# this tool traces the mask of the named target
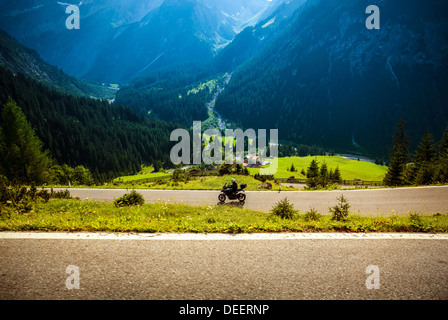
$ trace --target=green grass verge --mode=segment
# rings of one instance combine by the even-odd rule
[[[156,182],[147,184],[147,188],[154,189],[186,190],[221,190],[225,183],[230,184],[232,179],[233,177],[239,185],[243,183],[247,184],[246,191],[256,191],[267,190],[260,187],[261,181],[255,179],[251,176],[237,175],[226,175],[224,176],[208,176],[200,177],[184,182],[166,181],[162,181],[159,183]],[[272,190],[278,190],[279,185],[272,181],[266,181],[272,183]],[[294,189],[282,186],[282,190],[294,190]]]
[[[33,210],[27,213],[20,213],[8,208],[0,208],[0,231],[35,231],[58,232],[108,232],[175,233],[253,233],[276,232],[448,232],[448,214],[425,216],[414,214],[407,216],[373,217],[364,217],[356,215],[350,215],[346,221],[337,222],[332,220],[330,215],[322,215],[316,220],[307,219],[308,215],[301,213],[295,215],[293,219],[283,219],[268,213],[246,209],[231,205],[199,206],[199,207],[181,204],[163,203],[149,203],[139,206],[117,208],[113,204],[103,202],[59,199],[55,199],[45,203],[36,203]]]
[[[171,179],[162,179],[151,182],[143,182],[134,180],[118,181],[101,186],[96,187],[99,188],[109,188],[142,189],[182,190],[221,190],[225,183],[230,184],[232,178],[235,178],[238,184],[239,185],[243,183],[247,184],[246,191],[261,191],[268,190],[258,186],[262,183],[252,176],[236,175],[227,175],[223,176],[213,176],[193,177],[188,181],[174,181]],[[281,187],[273,181],[266,181],[272,184],[272,190],[277,190]],[[287,191],[297,190],[283,185],[280,190]],[[60,186],[59,187],[63,188],[67,186]],[[52,186],[54,188],[58,186]]]

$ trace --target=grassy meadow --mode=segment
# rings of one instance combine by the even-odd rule
[[[143,167],[141,171],[135,175],[119,177],[105,187],[118,188],[124,187],[130,188],[189,190],[220,190],[225,183],[230,183],[231,179],[235,178],[239,184],[246,183],[248,191],[265,190],[259,187],[260,181],[256,180],[253,176],[261,171],[256,168],[249,168],[250,176],[235,175],[217,176],[206,176],[191,179],[185,182],[176,182],[169,178],[171,174],[164,172],[151,173],[154,167],[151,166],[147,167]],[[316,159],[320,165],[325,162],[330,170],[339,167],[343,180],[351,180],[358,179],[368,181],[382,181],[388,167],[366,162],[346,159],[340,156],[310,156],[306,157],[285,157],[279,158],[278,165],[278,170],[273,178],[287,178],[293,176],[297,178],[307,178],[301,174],[302,168],[305,172],[312,160]],[[280,187],[273,181],[268,180],[272,185],[274,190]],[[288,171],[293,163],[296,170],[295,172]],[[281,190],[295,190],[284,185]],[[150,182],[144,181],[148,179],[154,180]]]
[[[351,160],[344,158],[341,156],[310,156],[306,157],[285,157],[279,158],[278,170],[274,177],[279,178],[287,178],[291,176],[298,178],[307,178],[301,174],[302,168],[305,172],[313,159],[316,159],[321,166],[325,162],[330,170],[339,167],[343,181],[344,180],[351,180],[358,179],[368,181],[382,181],[387,170],[387,167],[363,161]],[[292,172],[288,171],[292,164],[293,164],[297,172]],[[258,173],[258,169],[249,169],[250,173],[253,174]]]
[[[150,178],[163,178],[168,177],[171,175],[168,173],[162,172],[158,172],[152,173],[155,167],[151,166],[142,166],[140,172],[134,175],[124,176],[114,179],[113,182],[119,183],[123,182],[124,183],[142,180]]]

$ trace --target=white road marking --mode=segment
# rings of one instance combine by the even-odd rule
[[[401,233],[267,233],[223,234],[217,234],[161,233],[88,233],[81,232],[69,233],[58,232],[54,233],[29,232],[0,232],[0,240],[13,239],[57,240],[185,240],[246,240],[327,240],[331,239],[340,240],[350,239],[355,240],[374,240],[391,239],[395,240],[402,239],[429,240],[448,240],[448,234]]]

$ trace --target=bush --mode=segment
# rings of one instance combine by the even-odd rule
[[[232,166],[230,164],[222,163],[219,167],[218,172],[219,176],[222,176],[227,174],[231,174],[231,170]]]
[[[271,214],[275,216],[279,217],[283,219],[293,219],[298,212],[298,211],[294,209],[293,205],[291,204],[287,198],[285,198],[276,204],[271,210]]]
[[[409,217],[410,221],[410,225],[413,230],[413,231],[420,232],[426,232],[432,229],[434,227],[431,225],[426,225],[423,220],[419,213],[410,213]]]
[[[49,194],[50,198],[61,199],[72,199],[72,197],[69,191],[67,190],[56,191],[56,193],[52,188]]]
[[[62,198],[69,199],[71,198],[70,194],[68,190],[55,192],[51,188],[51,193],[44,189],[38,191],[34,185],[30,188],[15,186],[11,186],[7,184],[8,183],[4,181],[0,183],[0,211],[2,206],[3,207],[11,209],[21,213],[25,213],[30,211],[34,209],[34,204],[37,202],[42,202],[46,203],[52,198]]]
[[[54,184],[59,184],[64,185],[69,183],[73,185],[85,185],[89,186],[94,184],[94,180],[91,173],[88,169],[83,166],[78,166],[74,168],[67,165],[60,166],[58,165],[54,165],[49,169],[50,175],[50,182]]]
[[[274,175],[261,175],[257,173],[254,175],[254,179],[255,179],[262,182],[266,182],[268,180],[272,180],[270,181],[274,180]]]
[[[345,198],[342,194],[341,197],[336,198],[339,202],[336,206],[332,207],[330,207],[330,212],[333,214],[332,219],[338,221],[344,221],[347,219],[349,212],[350,205],[349,204],[347,198]]]
[[[321,218],[321,214],[318,213],[316,209],[312,208],[310,208],[310,210],[305,213],[303,217],[304,217],[304,220],[308,222],[309,221],[317,221]]]
[[[173,172],[172,176],[172,180],[176,182],[187,182],[189,179],[189,174],[185,172],[186,171],[179,168],[176,168]]]
[[[134,190],[133,190],[128,194],[126,194],[114,200],[114,205],[117,207],[130,206],[139,205],[143,205],[145,202],[144,197],[139,193]]]

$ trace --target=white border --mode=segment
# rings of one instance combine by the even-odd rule
[[[202,233],[198,234],[190,233],[104,233],[106,232],[96,233],[81,232],[69,233],[59,232],[53,233],[31,232],[0,232],[0,240],[14,239],[35,240],[166,240],[192,240],[196,241],[201,240],[299,240],[343,240],[347,239],[358,240],[406,239],[427,240],[448,240],[448,234],[405,233],[253,233],[231,234],[208,234]]]

